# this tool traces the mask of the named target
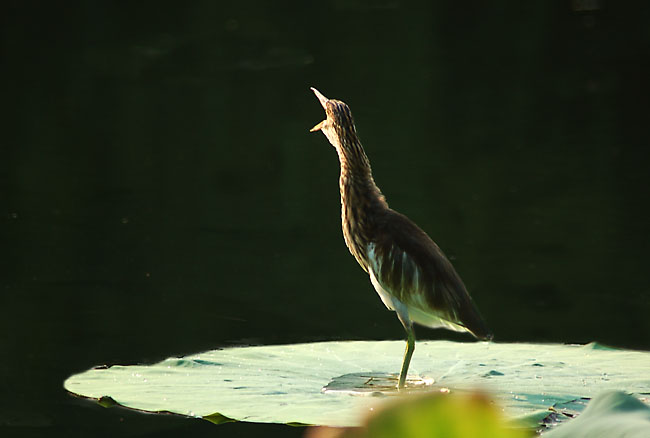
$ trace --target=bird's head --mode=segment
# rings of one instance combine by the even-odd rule
[[[344,147],[345,143],[356,136],[356,130],[350,109],[345,103],[334,99],[328,99],[312,86],[311,90],[315,93],[326,113],[326,119],[321,122],[312,128],[309,132],[321,131],[328,139],[332,145],[338,150]]]

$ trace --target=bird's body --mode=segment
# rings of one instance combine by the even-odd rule
[[[374,182],[369,161],[358,138],[350,110],[344,102],[326,98],[312,87],[327,114],[327,118],[311,130],[321,130],[335,148],[339,157],[341,172],[339,183],[342,209],[341,215],[344,238],[349,250],[369,276],[372,284],[387,308],[396,312],[407,333],[407,347],[399,381],[400,389],[404,386],[409,365],[415,342],[413,327],[413,322],[431,328],[443,327],[452,330],[469,332],[479,339],[489,339],[491,335],[476,308],[462,281],[445,255],[427,234],[405,216],[389,208],[384,196]]]

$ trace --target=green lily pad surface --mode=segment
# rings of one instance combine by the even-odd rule
[[[634,438],[650,438],[650,407],[639,400],[621,392],[615,391],[601,394],[592,401],[578,418],[544,435],[548,438],[591,438],[602,437],[613,438],[617,437]]]
[[[388,384],[401,366],[404,341],[344,341],[270,346],[238,347],[210,351],[181,358],[171,358],[152,365],[102,367],[74,375],[64,382],[65,389],[80,396],[101,400],[109,399],[124,407],[153,412],[168,412],[211,419],[277,423],[340,426],[357,426],[377,405],[394,398],[385,396],[424,391],[461,392],[478,390],[487,393],[505,412],[507,416],[540,420],[550,413],[549,408],[582,399],[589,399],[604,391],[620,390],[636,395],[647,403],[647,396],[650,392],[650,352],[609,349],[596,344],[580,345],[535,344],[465,343],[442,341],[421,341],[417,343],[409,374],[410,390],[399,393]],[[364,383],[372,380],[383,382],[377,390],[363,390]]]

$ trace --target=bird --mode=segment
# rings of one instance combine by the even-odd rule
[[[340,191],[342,231],[346,245],[360,266],[369,276],[370,281],[385,306],[396,313],[406,332],[406,345],[397,388],[401,390],[405,388],[408,370],[415,347],[414,323],[431,328],[442,328],[469,333],[479,340],[492,340],[492,334],[485,323],[459,275],[441,249],[425,232],[406,216],[390,208],[384,196],[374,181],[369,159],[359,139],[350,108],[344,102],[326,97],[316,89],[311,87],[326,113],[326,118],[311,129],[310,132],[321,131],[336,150],[340,166],[339,187]]]

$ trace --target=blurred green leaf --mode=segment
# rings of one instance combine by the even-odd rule
[[[531,434],[511,421],[507,420],[499,408],[495,406],[487,396],[479,393],[471,394],[452,394],[430,393],[423,396],[413,397],[389,403],[382,409],[369,417],[361,427],[344,429],[322,428],[310,431],[309,438],[473,438],[522,438]]]

